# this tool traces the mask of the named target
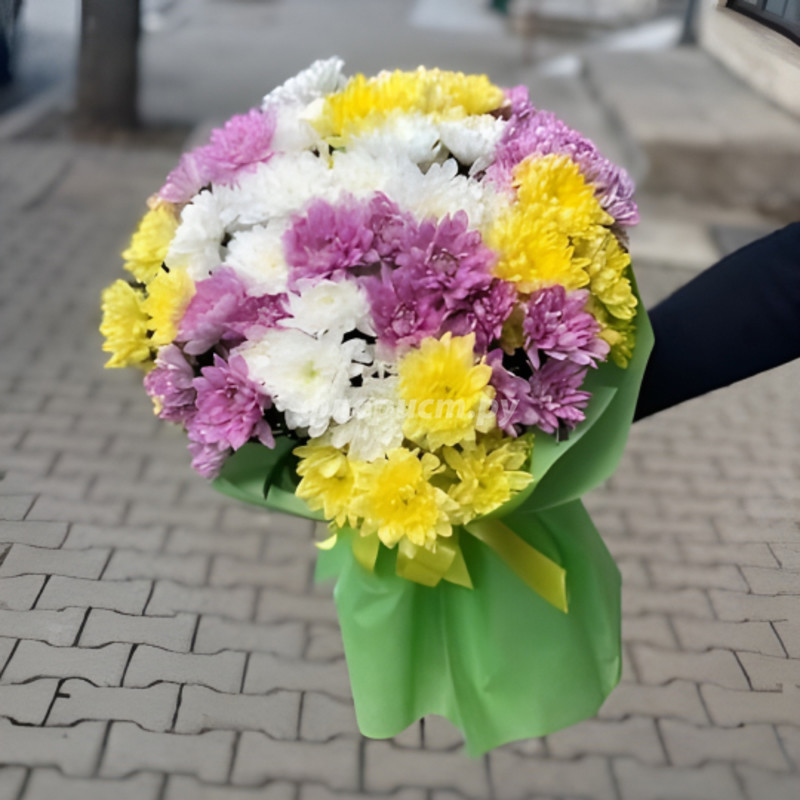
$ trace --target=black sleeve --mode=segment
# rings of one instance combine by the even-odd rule
[[[650,311],[655,337],[655,345],[645,373],[635,418],[639,419],[800,357],[800,225],[798,221],[733,253],[696,277]]]

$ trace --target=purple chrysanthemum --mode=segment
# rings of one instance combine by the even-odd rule
[[[348,269],[377,260],[373,250],[373,233],[369,225],[371,213],[368,204],[358,202],[350,196],[344,196],[335,206],[322,199],[314,200],[303,214],[296,215],[283,237],[285,255],[290,268],[289,285],[292,290],[303,280],[337,279]]]
[[[195,471],[205,478],[212,479],[217,477],[225,461],[232,452],[230,448],[214,444],[207,444],[189,440],[188,448],[192,455],[192,466]]]
[[[269,447],[274,447],[274,439],[269,425],[263,417],[265,409],[271,406],[270,400],[248,376],[246,363],[241,356],[233,356],[228,363],[215,354],[213,366],[202,368],[200,376],[193,381],[197,394],[196,403],[197,411],[187,424],[187,431],[192,441],[237,450],[253,437]]]
[[[287,316],[283,303],[283,296],[252,297],[247,294],[246,287],[231,267],[220,267],[208,278],[197,283],[195,293],[189,303],[180,324],[178,340],[186,343],[184,349],[188,354],[197,355],[206,352],[219,343],[231,348],[241,343],[251,328],[268,329]]]
[[[418,345],[422,338],[449,330],[460,335],[475,331],[477,350],[484,353],[490,341],[497,336],[513,305],[512,292],[490,273],[496,255],[482,243],[480,232],[469,229],[466,213],[460,211],[439,221],[427,220],[418,225],[402,225],[395,229],[395,270],[384,263],[380,276],[368,278],[366,284],[379,341],[390,348]]]
[[[538,369],[541,364],[541,352],[557,360],[567,360],[579,365],[595,367],[597,361],[605,360],[609,350],[608,344],[597,336],[600,326],[592,315],[584,310],[589,293],[584,290],[567,293],[563,286],[558,285],[538,290],[531,296],[527,306],[523,327],[526,339],[526,351],[534,368]]]
[[[397,256],[402,250],[406,243],[410,234],[417,229],[417,224],[413,216],[408,212],[402,211],[398,205],[381,193],[375,193],[369,204],[369,227],[373,233],[372,247],[379,258],[384,261],[394,263]]]
[[[181,350],[173,344],[169,344],[159,349],[154,368],[144,377],[144,385],[147,392],[159,406],[158,416],[163,419],[183,424],[194,414],[196,391],[193,385],[195,375],[193,367],[188,363]]]
[[[211,183],[228,183],[242,170],[268,159],[272,153],[270,148],[275,129],[276,121],[274,113],[251,109],[247,114],[235,115],[222,127],[211,132],[210,142],[183,155],[178,165],[168,176],[165,184],[159,192],[159,196],[164,200],[175,203],[186,203],[205,186]]]
[[[526,416],[530,403],[530,384],[524,379],[514,374],[503,366],[504,352],[498,348],[488,353],[486,362],[492,369],[492,376],[489,382],[495,390],[495,400],[497,424],[508,435],[516,437],[519,432],[516,426],[526,424]]]
[[[638,208],[633,200],[634,183],[626,171],[602,156],[594,144],[550,112],[536,110],[532,105],[520,103],[518,97],[515,105],[512,100],[513,113],[498,146],[495,161],[487,171],[487,178],[503,186],[510,186],[512,172],[515,166],[528,156],[535,154],[542,156],[552,154],[567,155],[579,165],[587,182],[593,184],[599,201],[605,210],[622,226],[635,225],[639,220]]]
[[[559,361],[550,359],[530,377],[530,392],[524,407],[524,424],[536,426],[548,433],[555,433],[561,425],[571,429],[585,418],[584,410],[591,396],[589,392],[580,390],[588,368],[568,361]]]

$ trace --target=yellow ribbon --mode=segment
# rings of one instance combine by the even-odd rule
[[[568,602],[566,588],[566,570],[527,543],[510,528],[497,519],[482,519],[471,522],[463,529],[491,548],[528,587],[557,609],[568,614]],[[406,539],[401,540],[397,549],[396,572],[399,577],[434,588],[442,579],[472,590],[473,586],[459,542],[459,530],[455,529],[451,538],[438,538],[433,550],[416,546]],[[354,557],[363,568],[374,573],[381,542],[375,533],[364,537],[351,530]],[[335,532],[327,539],[316,544],[319,549],[331,550],[338,540],[339,532]]]
[[[566,573],[565,569],[527,543],[512,530],[497,519],[480,519],[467,524],[466,530],[495,551],[511,570],[516,574],[534,591],[553,606],[565,613],[569,612],[566,589]]]

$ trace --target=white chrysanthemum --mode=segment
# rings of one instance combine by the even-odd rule
[[[217,193],[205,189],[194,197],[181,213],[181,221],[171,242],[165,260],[166,265],[171,268],[185,268],[192,279],[196,281],[206,278],[222,262],[222,241],[232,220],[231,212]]]
[[[304,150],[323,149],[323,142],[317,131],[296,106],[278,106],[276,110],[276,126],[271,142],[271,149],[276,152],[292,152],[296,153]]]
[[[397,390],[398,378],[393,375],[365,378],[361,386],[350,388],[352,416],[345,424],[331,426],[328,432],[329,440],[334,447],[341,448],[349,444],[348,456],[356,460],[373,461],[382,457],[393,448],[401,446],[403,441],[404,405]]]
[[[286,220],[276,219],[271,221],[265,226],[261,225],[235,233],[229,241],[225,264],[234,269],[248,287],[248,294],[259,296],[266,294],[279,294],[286,290],[288,275],[288,266],[285,259],[282,238],[287,226]]]
[[[357,330],[374,337],[375,332],[371,317],[369,301],[363,288],[354,281],[347,280],[337,281],[324,280],[312,286],[303,288],[300,294],[289,294],[289,308],[291,316],[280,323],[283,327],[294,328],[310,335],[319,335],[325,333],[335,334],[340,337],[349,332]]]
[[[424,219],[432,216],[438,218],[463,210],[469,218],[470,226],[480,229],[485,228],[494,217],[498,204],[497,192],[487,184],[472,180],[458,173],[458,163],[452,158],[441,164],[433,164],[425,173],[408,171],[396,174],[384,189],[385,193],[402,207],[409,210],[419,219]]]
[[[505,120],[485,114],[466,117],[461,120],[443,121],[439,123],[439,131],[442,143],[462,165],[479,165],[477,169],[485,169],[493,159],[496,147],[507,123]]]
[[[356,138],[349,140],[348,147],[357,148],[379,159],[385,158],[389,152],[401,154],[424,169],[438,159],[442,152],[438,127],[434,124],[428,116],[421,114],[396,113],[387,117],[381,125],[369,129]]]
[[[322,436],[332,420],[343,423],[351,417],[350,379],[363,373],[365,363],[370,363],[372,356],[369,346],[362,339],[353,339],[343,343],[340,336],[328,335],[316,338],[297,330],[287,329],[272,329],[259,341],[247,343],[237,349],[247,364],[250,377],[264,388],[278,410],[284,412],[287,425],[293,429],[307,429],[310,437]]]
[[[405,171],[419,172],[418,168],[406,156],[395,151],[387,151],[381,154],[370,153],[356,144],[352,149],[332,153],[333,177],[335,185],[343,188],[350,194],[358,198],[370,198],[374,193],[383,191],[389,182],[395,180]]]
[[[315,61],[311,66],[292,77],[264,97],[262,105],[262,111],[277,105],[306,105],[315,99],[340,89],[344,86],[347,80],[342,71],[344,61],[337,57]]]
[[[328,160],[309,152],[277,154],[267,162],[260,164],[252,171],[240,176],[236,185],[216,189],[231,214],[241,226],[263,224],[273,218],[287,217],[306,206],[312,199],[319,197],[338,196],[342,187],[334,187]]]

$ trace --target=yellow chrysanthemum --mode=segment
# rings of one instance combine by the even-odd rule
[[[417,112],[431,115],[435,118],[459,119],[470,115],[487,113],[500,107],[505,99],[501,89],[493,85],[485,75],[470,75],[420,67],[414,72],[395,71],[382,73],[369,79],[362,74],[355,75],[340,92],[329,94],[315,123],[322,136],[333,138],[357,134],[373,128],[393,112]]]
[[[168,272],[162,270],[152,279],[148,286],[148,295],[142,304],[142,308],[151,318],[149,326],[152,331],[152,344],[157,347],[171,343],[177,334],[178,325],[189,302],[195,291],[193,282],[184,269],[173,269]]]
[[[425,453],[419,458],[418,451],[396,448],[389,451],[385,458],[364,465],[357,477],[358,492],[352,504],[355,513],[364,519],[359,532],[364,536],[376,533],[385,546],[392,547],[405,538],[416,546],[434,548],[437,537],[449,537],[452,533],[449,515],[457,511],[457,505],[445,492],[431,484],[430,478],[442,469],[440,460],[431,453]]]
[[[595,188],[586,181],[577,163],[567,156],[553,154],[541,157],[532,156],[525,159],[513,170],[514,184],[517,188],[518,205],[526,215],[553,222],[558,230],[572,238],[587,232],[594,225],[605,225],[613,223],[613,219],[602,207],[595,195]]]
[[[635,320],[626,320],[613,317],[595,297],[590,296],[586,308],[595,318],[601,326],[598,335],[610,345],[610,358],[622,369],[627,367],[633,354],[636,341],[636,331]]]
[[[495,426],[495,415],[489,409],[495,391],[489,384],[493,369],[482,361],[475,365],[474,350],[474,333],[461,337],[454,337],[448,332],[439,340],[428,338],[423,340],[419,349],[411,351],[399,361],[399,394],[405,402],[407,409],[403,432],[407,438],[432,451],[443,445],[451,446],[464,442],[475,441],[476,431],[486,432]]]
[[[456,521],[464,525],[475,517],[490,513],[506,502],[517,492],[525,488],[533,479],[530,473],[519,470],[529,457],[533,444],[532,436],[517,437],[485,437],[480,442],[465,445],[460,448],[444,448],[443,455],[445,462],[456,474],[459,480],[448,489],[448,495],[460,505]]]
[[[605,228],[596,227],[590,235],[577,242],[576,253],[586,258],[588,262],[586,269],[589,279],[589,289],[613,317],[622,320],[632,320],[636,313],[637,303],[627,272],[631,262],[628,252],[622,248],[616,236]]]
[[[585,270],[586,260],[576,257],[569,236],[559,231],[553,221],[525,214],[523,209],[515,208],[511,213],[498,220],[488,234],[488,244],[500,255],[493,271],[497,277],[516,284],[519,292],[530,293],[542,287],[560,284],[569,291],[584,287],[590,280]]]
[[[301,476],[301,480],[295,492],[297,496],[305,500],[312,510],[323,510],[326,519],[335,521],[336,525],[343,526],[348,521],[357,475],[364,462],[350,460],[340,449],[313,440],[307,445],[296,448],[293,452],[301,459],[297,467],[297,473]]]
[[[102,349],[112,355],[105,365],[109,369],[144,364],[149,361],[151,354],[150,340],[148,336],[148,316],[142,309],[143,292],[134,289],[123,280],[117,280],[102,292],[102,305],[103,317],[99,332],[106,338]]]
[[[588,263],[583,254],[576,251],[573,241],[614,220],[602,209],[591,184],[587,183],[576,163],[566,156],[550,155],[542,157],[528,157],[514,169],[514,184],[517,189],[517,200],[510,213],[499,218],[488,232],[488,243],[500,254],[494,271],[498,277],[515,283],[521,292],[529,293],[543,287],[560,284],[570,291],[588,285],[589,277],[585,271]]]
[[[164,260],[170,243],[174,236],[178,223],[173,206],[167,203],[159,202],[145,214],[132,238],[128,248],[122,253],[125,268],[141,283],[148,283],[157,275]]]

